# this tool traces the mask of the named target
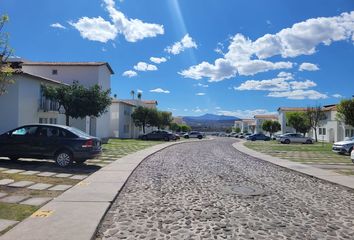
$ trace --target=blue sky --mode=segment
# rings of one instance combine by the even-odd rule
[[[200,115],[206,112],[248,117],[254,114],[274,112],[281,106],[307,106],[319,104],[323,105],[337,103],[343,97],[350,98],[354,93],[354,2],[350,0],[322,0],[320,5],[318,0],[294,1],[268,0],[192,0],[91,0],[59,1],[37,0],[28,1],[12,0],[2,0],[0,12],[9,14],[10,22],[5,29],[10,35],[10,44],[15,50],[15,55],[32,61],[108,61],[116,73],[112,77],[112,93],[117,94],[119,98],[130,98],[130,90],[143,91],[143,99],[158,99],[160,109],[172,111],[176,115]]]

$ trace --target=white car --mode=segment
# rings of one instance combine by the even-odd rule
[[[334,143],[332,149],[332,151],[337,153],[346,154],[350,155],[353,149],[354,145],[354,136],[343,141]]]

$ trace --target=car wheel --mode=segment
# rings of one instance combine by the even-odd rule
[[[66,167],[70,165],[72,163],[73,159],[72,155],[69,151],[65,150],[61,150],[56,154],[55,159],[56,164],[61,167]]]
[[[284,140],[285,145],[286,144],[290,144],[290,140],[289,139],[285,139],[287,140]]]
[[[202,139],[203,137],[202,136],[198,136],[198,139]]]
[[[16,161],[20,158],[18,157],[10,157],[8,158],[12,161]]]
[[[188,139],[189,139],[189,136],[186,136],[183,138]]]
[[[312,144],[312,141],[311,140],[307,140],[306,143],[307,144]]]
[[[75,161],[74,159],[75,163],[79,164],[83,164],[87,159],[75,159]]]

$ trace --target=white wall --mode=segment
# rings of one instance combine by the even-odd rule
[[[15,83],[8,86],[7,89],[7,93],[1,96],[0,97],[0,134],[1,134],[12,129],[17,127],[18,125],[18,117],[19,110],[18,112],[19,104],[18,92],[19,90],[19,81],[20,75],[16,75],[12,77],[15,81]]]

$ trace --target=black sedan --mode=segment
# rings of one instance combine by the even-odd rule
[[[161,130],[157,130],[147,134],[145,134],[139,137],[143,140],[165,140],[163,141],[177,140],[177,136],[174,134],[170,132]]]
[[[259,140],[267,141],[271,140],[271,138],[261,133],[257,134],[253,134],[245,138],[248,140],[254,141]]]
[[[0,135],[0,157],[7,157],[13,160],[17,160],[20,158],[53,159],[61,167],[67,167],[74,161],[81,164],[87,160],[95,157],[101,153],[101,144],[100,140],[85,133],[75,128],[60,125],[44,124],[38,124],[36,125],[28,125],[17,128]]]

